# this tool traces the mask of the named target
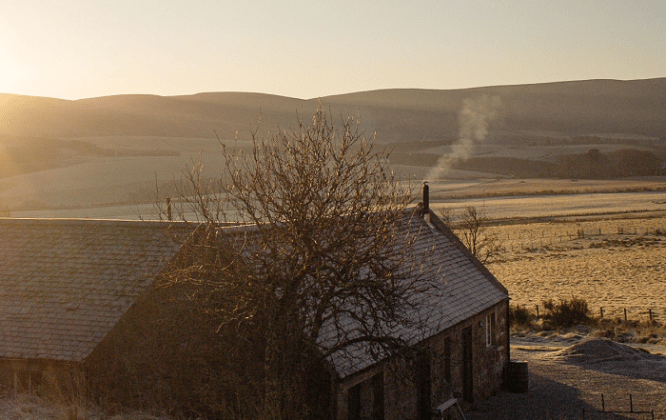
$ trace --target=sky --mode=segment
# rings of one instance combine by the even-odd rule
[[[75,99],[121,94],[187,95],[200,92],[227,91],[259,92],[308,99],[343,93],[392,88],[455,89],[484,86],[594,79],[642,79],[666,76],[666,1],[662,0],[497,0],[323,1],[257,0],[246,2],[235,0],[149,0],[3,0],[0,12],[0,93]]]

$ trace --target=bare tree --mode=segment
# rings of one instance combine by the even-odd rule
[[[481,213],[474,206],[468,205],[458,216],[450,208],[444,208],[440,213],[441,218],[446,225],[455,233],[474,256],[484,263],[489,261],[496,257],[501,247],[496,237],[487,231],[488,219],[485,215]]]
[[[263,349],[261,385],[263,392],[259,417],[268,419],[313,417],[313,406],[307,399],[307,374],[312,371],[312,364],[361,343],[377,358],[386,356],[406,344],[388,327],[413,322],[408,315],[411,298],[425,287],[426,280],[420,277],[412,249],[413,235],[410,231],[410,188],[401,187],[388,167],[387,156],[374,150],[374,139],[365,140],[354,118],[348,118],[336,129],[320,106],[309,123],[300,118],[295,129],[285,130],[260,138],[255,130],[252,134],[254,150],[247,156],[232,151],[226,154],[226,173],[219,179],[207,179],[202,172],[203,165],[197,163],[178,186],[179,196],[172,201],[177,215],[185,221],[190,213],[198,223],[178,266],[168,277],[171,285],[186,285],[192,289],[189,295],[206,312],[218,318],[220,328],[235,328],[239,335]]]

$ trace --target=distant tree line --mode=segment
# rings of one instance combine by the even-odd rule
[[[613,138],[594,136],[578,136],[571,138],[558,138],[554,139],[549,137],[544,140],[541,144],[550,145],[605,145],[609,144],[616,145],[622,145],[635,147],[648,146],[652,146],[656,143],[653,139],[647,138]],[[663,137],[660,141],[664,141]]]
[[[610,152],[605,154],[596,149],[591,149],[587,153],[574,155],[568,155],[560,157],[560,176],[567,177],[590,178],[610,178],[636,176],[644,176],[659,175],[663,174],[663,169],[664,162],[652,152],[635,149],[626,149]]]
[[[603,153],[596,149],[590,149],[587,153],[560,156],[556,162],[541,161],[513,158],[491,157],[477,157],[461,162],[455,163],[454,168],[459,169],[493,173],[524,178],[569,178],[592,179],[605,179],[625,177],[664,175],[664,161],[657,156],[653,152],[635,149],[626,149]]]

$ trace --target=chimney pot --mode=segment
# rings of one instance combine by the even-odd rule
[[[423,210],[424,214],[428,214],[430,210],[429,207],[429,187],[426,180],[423,183]]]

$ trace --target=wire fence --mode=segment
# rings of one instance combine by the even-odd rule
[[[582,409],[582,420],[605,419],[615,419],[619,415],[623,419],[645,419],[658,420],[666,419],[666,413],[659,413],[654,411],[650,406],[650,401],[643,400],[636,398],[631,394],[624,396],[615,396],[601,393],[596,404],[592,403],[592,408]]]
[[[622,245],[621,237],[626,237],[627,241],[631,237],[659,237],[666,236],[666,227],[662,228],[644,228],[617,226],[609,229],[596,228],[559,230],[555,229],[543,230],[510,231],[506,233],[498,233],[496,237],[503,245],[505,251],[517,252],[518,251],[534,251],[540,248],[557,246],[568,250],[581,248],[581,246],[574,241],[584,239],[593,239],[596,237],[619,237],[615,241],[609,240],[608,245]]]
[[[649,308],[636,310],[632,309],[612,307],[599,307],[593,308],[589,308],[589,315],[594,318],[630,322],[661,322],[666,319],[666,308],[656,309]],[[518,305],[531,311],[538,318],[546,313],[543,308],[543,304],[534,304],[533,306],[523,305]]]
[[[495,231],[496,236],[505,252],[535,252],[547,248],[560,251],[589,249],[607,247],[628,247],[638,244],[642,245],[659,244],[666,240],[666,227],[649,227],[625,226],[617,224],[612,227],[600,228],[602,227],[569,229],[559,229],[555,226],[544,229],[520,230],[499,230]],[[590,316],[600,319],[630,322],[666,322],[666,306],[650,307],[623,306],[611,303],[606,306],[600,305],[590,307]],[[538,317],[544,314],[543,305],[538,304],[522,305]]]

